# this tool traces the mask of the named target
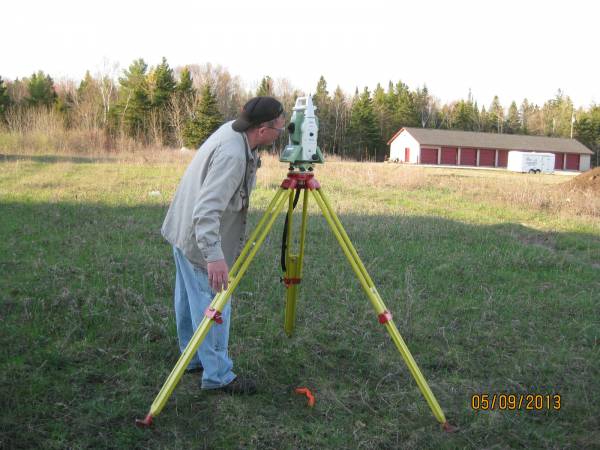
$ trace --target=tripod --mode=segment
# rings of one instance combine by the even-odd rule
[[[444,414],[392,319],[392,315],[386,307],[342,225],[314,176],[313,169],[296,171],[291,164],[287,177],[282,183],[230,271],[228,288],[216,294],[206,311],[203,319],[152,404],[149,412],[145,418],[136,420],[137,426],[146,427],[151,425],[153,420],[162,410],[195,353],[205,338],[213,323],[222,324],[221,312],[267,236],[287,199],[288,208],[285,232],[285,248],[284,252],[285,274],[283,280],[287,288],[284,329],[288,336],[292,334],[294,328],[298,285],[302,278],[303,261],[306,231],[309,191],[318,205],[377,314],[379,323],[384,325],[409,369],[432,412],[445,431],[450,432],[455,431],[455,427],[446,420]],[[295,204],[301,191],[303,191],[302,219],[300,231],[299,254],[291,254],[293,212]]]

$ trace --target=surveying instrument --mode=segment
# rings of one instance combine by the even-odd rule
[[[284,330],[290,337],[295,326],[296,306],[298,287],[302,279],[309,193],[313,197],[330,227],[376,313],[379,323],[384,325],[409,369],[434,416],[446,432],[452,432],[457,429],[449,423],[392,319],[392,315],[385,305],[351,241],[314,175],[314,164],[324,162],[323,155],[317,144],[318,122],[311,96],[297,98],[290,123],[287,128],[289,133],[289,144],[281,151],[280,162],[289,162],[289,171],[230,271],[228,287],[216,294],[206,311],[203,319],[158,394],[145,418],[136,420],[136,424],[141,427],[149,427],[155,418],[162,410],[195,353],[205,338],[211,326],[222,324],[221,313],[268,234],[287,201],[288,206],[282,241],[282,269],[284,273],[282,280],[286,288],[286,296]],[[298,254],[291,252],[293,211],[302,191],[303,197]]]

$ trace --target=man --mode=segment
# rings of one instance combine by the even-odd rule
[[[162,234],[173,247],[176,269],[175,296],[175,312],[180,351],[184,350],[204,316],[204,312],[217,292],[227,288],[229,269],[243,248],[245,237],[245,228],[250,196],[259,162],[256,150],[259,145],[271,145],[284,130],[285,121],[283,107],[279,101],[271,97],[254,97],[246,103],[238,119],[224,124],[202,144],[184,174],[162,226]],[[215,324],[210,330],[186,372],[202,372],[201,389],[222,391],[234,394],[253,394],[256,390],[256,383],[251,379],[236,375],[232,370],[233,364],[228,354],[228,342],[231,305],[230,301],[222,311],[222,324]]]

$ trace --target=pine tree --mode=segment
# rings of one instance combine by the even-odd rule
[[[79,97],[84,96],[94,87],[95,83],[95,81],[91,75],[89,70],[87,70],[84,76],[77,89],[77,93]]]
[[[467,101],[461,100],[454,106],[453,111],[452,128],[466,131],[470,131],[474,130],[475,126],[475,117],[473,105],[470,99]]]
[[[555,97],[545,103],[542,109],[544,120],[544,134],[551,136],[555,136],[570,137],[570,132],[572,115],[574,110],[573,104],[570,98],[564,95],[562,91],[559,89]]]
[[[49,107],[53,105],[57,99],[57,95],[54,87],[54,83],[52,79],[49,75],[45,75],[42,70],[37,73],[34,73],[28,81],[27,79],[27,84],[28,96],[26,100],[30,106],[42,106]]]
[[[192,117],[187,123],[183,133],[184,145],[189,148],[198,148],[223,122],[223,117],[218,109],[216,96],[214,95],[210,85],[206,84],[202,89],[200,102]]]
[[[494,96],[493,100],[488,112],[488,126],[490,131],[498,133],[503,133],[504,114],[504,110],[500,103],[498,96]]]
[[[132,63],[127,70],[124,71],[124,76],[119,78],[120,87],[118,104],[114,110],[118,116],[118,120],[121,125],[123,131],[132,137],[147,140],[148,120],[148,113],[151,104],[149,96],[149,90],[146,76],[147,64],[140,58]]]
[[[417,88],[414,95],[414,102],[416,115],[419,120],[419,124],[422,128],[429,127],[436,128],[436,119],[437,109],[436,104],[433,98],[429,93],[427,86],[425,84],[422,89]]]
[[[352,150],[353,156],[360,159],[364,158],[369,159],[379,159],[380,153],[383,157],[383,143],[378,129],[376,116],[373,107],[373,103],[368,88],[365,87],[363,93],[353,102],[348,130],[349,146]]]
[[[155,144],[162,145],[170,140],[171,130],[168,118],[168,106],[170,106],[176,90],[176,84],[173,71],[169,66],[164,56],[161,63],[148,73],[147,79],[149,94],[149,119],[150,131]]]
[[[185,66],[182,70],[180,75],[180,79],[176,86],[176,92],[180,95],[184,97],[191,98],[194,93],[193,83],[190,71],[188,66]]]
[[[73,109],[74,119],[80,128],[91,130],[101,127],[102,117],[102,97],[98,82],[92,76],[88,70],[76,91],[73,101]]]
[[[149,92],[150,100],[152,108],[161,108],[165,106],[175,91],[176,83],[174,77],[173,71],[169,66],[165,58],[163,56],[161,64],[152,70],[148,76]]]
[[[331,104],[332,110],[333,134],[332,153],[345,155],[344,146],[343,144],[346,133],[348,112],[347,109],[347,103],[345,95],[338,84],[334,92]]]
[[[333,145],[333,130],[331,112],[331,100],[327,88],[327,84],[323,76],[321,76],[318,82],[313,98],[313,102],[317,109],[316,114],[319,119],[319,138],[321,149],[326,152],[330,152]]]
[[[8,94],[8,90],[5,81],[0,76],[0,121],[4,121],[6,111],[10,104],[10,98]]]
[[[520,133],[521,129],[520,128],[520,121],[518,109],[515,100],[510,105],[507,118],[504,127],[504,132],[508,134],[513,134]]]
[[[407,85],[400,81],[395,85],[393,112],[393,128],[398,129],[402,127],[418,126],[421,122],[414,103],[412,94]]]
[[[600,105],[592,105],[588,112],[580,114],[574,126],[574,137],[588,147],[595,153],[595,157],[592,158],[592,163],[596,166],[600,166]]]
[[[179,80],[175,88],[175,92],[169,110],[169,123],[171,127],[174,143],[180,147],[185,145],[183,136],[186,128],[188,119],[192,117],[196,95],[190,70],[188,66],[185,66],[179,75]]]
[[[532,106],[526,98],[525,98],[522,103],[519,111],[521,120],[520,124],[520,128],[524,134],[530,134],[530,122],[534,109],[533,104]]]
[[[273,81],[270,76],[265,76],[261,81],[256,93],[256,96],[273,96]]]

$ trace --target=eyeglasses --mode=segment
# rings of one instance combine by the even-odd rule
[[[265,126],[265,128],[267,128],[277,130],[278,134],[282,134],[285,129],[287,128],[283,127],[281,128],[269,126]]]

